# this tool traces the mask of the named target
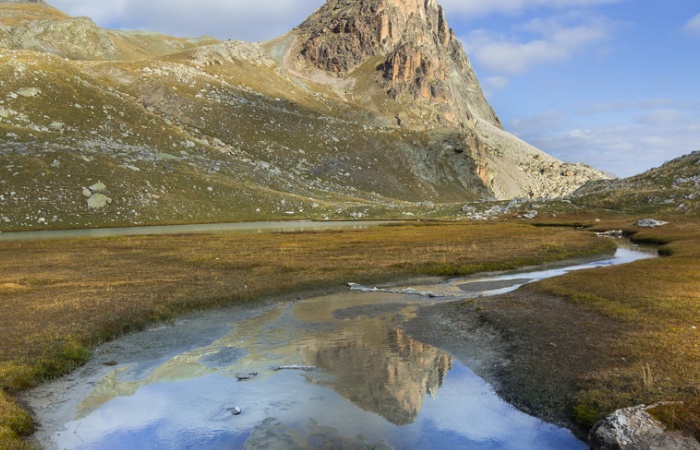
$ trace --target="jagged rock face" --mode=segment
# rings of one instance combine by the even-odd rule
[[[320,69],[341,75],[348,73],[375,56],[380,56],[384,59],[378,66],[384,87],[389,95],[410,107],[411,102],[435,108],[439,114],[438,125],[457,125],[477,117],[500,127],[500,121],[486,101],[470,63],[454,33],[448,26],[443,10],[435,0],[330,0],[300,26],[304,40],[301,53],[306,60]]]

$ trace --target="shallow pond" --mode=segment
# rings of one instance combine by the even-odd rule
[[[552,270],[453,280],[437,285],[382,289],[354,285],[347,292],[252,310],[236,309],[203,313],[186,319],[173,326],[163,326],[114,341],[98,349],[92,362],[73,375],[36,389],[29,400],[43,426],[36,437],[42,447],[66,449],[113,449],[136,448],[182,449],[266,448],[283,449],[345,448],[350,449],[584,449],[588,447],[566,430],[525,415],[500,399],[489,385],[445,351],[417,341],[402,331],[401,324],[412,318],[422,304],[504,292],[528,282],[574,270],[624,263],[653,256],[633,249],[620,249],[614,259]]]

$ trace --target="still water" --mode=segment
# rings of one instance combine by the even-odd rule
[[[588,448],[568,431],[527,415],[501,400],[489,385],[445,351],[417,341],[402,331],[401,324],[412,318],[420,305],[508,291],[525,283],[575,270],[629,262],[652,255],[632,249],[620,249],[614,259],[554,270],[454,280],[442,284],[385,290],[355,286],[346,292],[268,307],[249,313],[217,311],[168,327],[161,327],[108,344],[111,349],[98,350],[92,367],[43,388],[32,400],[40,422],[47,424],[37,438],[43,448],[72,449],[321,449],[584,449]],[[177,336],[188,336],[187,345],[177,349]],[[164,345],[168,352],[156,350]]]
[[[276,232],[295,232],[319,230],[346,229],[360,229],[373,227],[392,222],[384,221],[271,221],[269,222],[251,222],[229,223],[198,224],[150,226],[83,229],[9,232],[0,232],[0,241],[16,241],[54,239],[97,238],[123,236],[207,233],[253,233]]]

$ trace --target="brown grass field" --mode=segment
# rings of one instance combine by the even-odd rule
[[[633,234],[635,242],[659,244],[661,259],[639,261],[633,264],[588,272],[574,272],[562,277],[547,280],[534,286],[535,292],[555,295],[566,299],[580,309],[604,316],[618,328],[606,354],[590,356],[601,358],[604,363],[600,369],[582,378],[575,396],[576,405],[574,414],[581,424],[591,426],[605,414],[622,407],[660,402],[680,402],[657,409],[654,414],[672,427],[690,432],[700,439],[700,225],[696,221],[683,222],[678,218],[671,218],[671,224],[661,228],[638,230],[633,227],[618,226]]]
[[[15,394],[47,379],[68,372],[88,359],[94,345],[191,310],[210,308],[274,297],[291,299],[311,293],[341,289],[347,281],[371,284],[428,275],[446,276],[505,269],[612,251],[613,243],[569,226],[537,227],[521,223],[503,222],[483,224],[430,223],[383,226],[364,230],[291,233],[152,236],[0,243],[0,436],[1,448],[24,448],[22,437],[31,434],[34,425],[28,413],[15,401]],[[575,390],[561,394],[572,396],[576,408],[569,412],[585,425],[617,407],[660,400],[683,400],[685,404],[660,410],[657,414],[676,427],[697,433],[700,413],[700,339],[700,224],[688,222],[636,233],[635,238],[663,245],[664,258],[601,270],[577,272],[533,286],[530,291],[558,298],[586,314],[600,315],[619,329],[608,357],[604,354],[594,373],[579,373]],[[596,224],[601,228],[623,228],[637,232],[630,218],[612,218]],[[557,225],[586,222],[586,218],[569,217]],[[624,360],[610,356],[624,354]]]

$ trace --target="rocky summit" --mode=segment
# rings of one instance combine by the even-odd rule
[[[293,218],[333,219],[456,215],[467,202],[517,198],[539,199],[567,195],[588,181],[606,177],[588,166],[561,162],[507,133],[486,100],[466,54],[446,22],[443,10],[434,0],[330,0],[303,23],[284,35],[264,43],[222,42],[212,38],[184,39],[146,32],[127,32],[100,28],[89,18],[71,17],[41,1],[0,1],[0,230]]]

